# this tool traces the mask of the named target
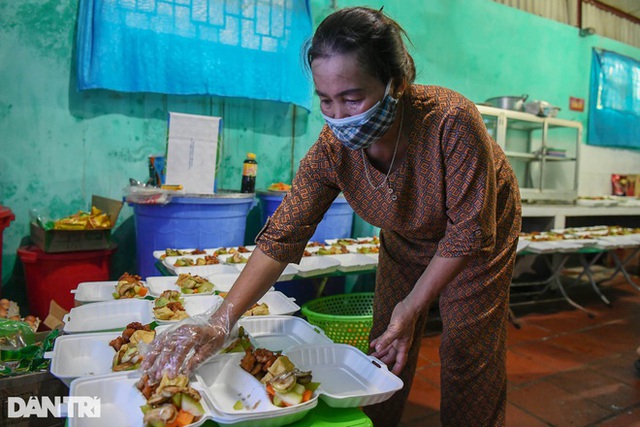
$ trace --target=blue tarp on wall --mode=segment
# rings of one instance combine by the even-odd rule
[[[588,127],[588,144],[601,146],[640,149],[640,62],[628,57],[613,52],[594,49],[592,60],[590,100]]]
[[[125,92],[150,92],[185,95],[215,95],[290,102],[310,110],[312,96],[311,83],[304,69],[302,47],[313,31],[308,0],[80,0],[77,47],[78,89],[107,89]]]

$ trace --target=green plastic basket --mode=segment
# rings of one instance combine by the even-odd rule
[[[337,343],[343,343],[351,345],[367,353],[369,345],[369,334],[373,321],[373,293],[353,293],[328,296],[309,301],[302,306],[301,311],[310,324],[320,327],[330,339]]]

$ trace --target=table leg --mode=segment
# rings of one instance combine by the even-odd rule
[[[560,278],[560,273],[564,267],[569,257],[569,254],[562,254],[562,257],[556,268],[553,268],[552,264],[546,257],[545,259],[550,268],[553,270],[553,278],[561,293],[565,300],[572,306],[584,312],[591,318],[595,317],[595,313],[588,310],[584,307],[572,300],[568,295]]]
[[[635,248],[633,252],[627,257],[623,260],[620,260],[615,250],[611,251],[611,255],[616,265],[616,268],[614,272],[608,280],[614,277],[618,272],[622,273],[627,282],[637,290],[640,291],[640,287],[633,281],[629,274],[623,266],[634,257],[640,250],[640,246]]]
[[[330,277],[326,276],[320,279],[316,286],[316,294],[315,298],[319,298],[323,295],[324,289],[329,278]]]
[[[607,306],[611,307],[612,305],[610,301],[602,294],[596,281],[595,280],[591,271],[591,268],[594,264],[600,257],[602,253],[601,253],[592,258],[591,262],[587,262],[584,254],[579,254],[579,258],[580,262],[583,267],[583,271],[576,280],[579,281],[583,274],[586,275],[592,288],[599,297]]]

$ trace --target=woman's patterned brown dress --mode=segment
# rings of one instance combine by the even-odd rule
[[[443,425],[466,426],[504,425],[506,394],[505,346],[509,290],[521,221],[521,209],[517,181],[501,149],[490,137],[474,104],[454,91],[439,87],[415,85],[404,98],[405,130],[410,141],[403,163],[390,174],[388,184],[377,190],[372,189],[366,178],[361,153],[344,148],[326,126],[300,165],[291,190],[256,240],[261,250],[279,261],[298,262],[308,240],[336,196],[342,192],[356,213],[367,222],[381,229],[381,245],[374,303],[374,323],[370,340],[385,332],[395,305],[407,295],[434,256],[446,257],[473,256],[466,269],[445,287],[438,300],[443,326],[440,351],[441,363],[441,418]],[[426,316],[422,315],[417,326],[409,361],[400,376],[404,382],[404,388],[387,401],[364,409],[378,427],[398,425],[412,382]],[[373,183],[381,183],[385,175],[368,165]]]

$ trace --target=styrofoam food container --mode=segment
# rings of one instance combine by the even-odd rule
[[[333,258],[329,258],[328,256],[309,256],[301,259],[299,264],[293,265],[298,271],[298,275],[302,277],[309,277],[331,273],[336,271],[340,265],[339,261]]]
[[[216,264],[212,265],[197,266],[183,267],[166,267],[176,275],[189,273],[193,275],[208,276],[215,274],[230,274],[237,273],[238,269],[234,266],[223,264]]]
[[[243,326],[245,330],[256,343],[257,347],[266,348],[272,351],[285,351],[292,347],[303,344],[331,344],[332,342],[321,329],[308,323],[307,321],[299,317],[287,316],[273,316],[250,317],[243,317],[238,322],[238,326]]]
[[[295,302],[295,299],[288,297],[279,291],[272,291],[266,293],[263,297],[258,300],[258,304],[265,303],[268,305],[270,315],[291,315],[301,309]],[[264,316],[254,316],[258,318],[264,318]]]
[[[523,240],[522,238],[518,240],[517,247],[517,252],[520,252],[526,248],[530,245],[531,241],[524,239]]]
[[[63,322],[65,323],[63,331],[67,333],[94,332],[124,329],[126,325],[132,322],[139,322],[143,324],[147,324],[153,322],[152,311],[152,301],[137,299],[126,299],[128,300],[100,302],[80,306],[72,308],[70,312],[64,316]]]
[[[328,257],[338,260],[340,264],[338,271],[346,272],[350,272],[370,270],[377,266],[377,262],[375,259],[364,254],[356,253],[348,253],[350,254],[332,255],[325,255]]]
[[[202,259],[206,256],[210,256],[210,253],[203,254],[184,255],[176,256],[168,256],[163,259],[163,263],[168,267],[177,268],[173,265],[180,259],[189,259],[194,261],[194,264],[197,259]],[[209,264],[212,265],[217,265],[215,264]]]
[[[214,408],[231,419],[239,417],[247,417],[254,420],[278,417],[286,414],[299,413],[306,413],[317,405],[317,392],[312,399],[304,403],[286,408],[281,408],[272,404],[269,398],[264,385],[258,380],[239,366],[244,354],[240,353],[234,353],[224,358],[215,358],[197,369],[196,376],[198,382],[205,390]],[[244,402],[244,408],[238,410],[233,407],[239,399]]]
[[[225,250],[229,251],[233,249],[237,250],[240,246],[228,246],[226,247],[221,247],[204,249],[204,251],[208,254],[212,255],[216,253],[218,251],[222,249],[227,249]],[[249,253],[240,253],[243,254],[250,255],[250,251],[251,253],[256,247],[256,245],[244,245],[245,249],[249,250]],[[225,256],[229,254],[227,254],[221,254],[218,256]]]
[[[152,253],[155,259],[161,260],[164,259],[164,255],[166,254],[166,250],[156,250],[152,252]],[[195,250],[195,248],[191,248],[181,249],[172,248],[170,249],[178,250],[186,252],[191,252]]]
[[[614,242],[600,238],[597,241],[595,246],[598,248],[609,250],[617,248],[618,248],[622,247],[615,242]]]
[[[150,295],[158,298],[165,290],[177,291],[181,292],[181,288],[176,283],[178,276],[149,276],[146,280]],[[214,284],[213,290],[209,292],[194,294],[181,294],[185,297],[193,297],[213,294],[216,291],[223,291],[223,289],[217,287],[215,283],[210,278],[206,277],[210,282]]]
[[[277,280],[278,282],[283,281],[287,281],[293,279],[298,272],[298,271],[292,264],[288,264],[280,275]],[[244,269],[247,264],[245,263],[240,263],[236,264],[228,264],[235,267],[240,273]]]
[[[62,381],[68,386],[73,379],[80,377],[102,375],[112,373],[112,364],[115,351],[108,343],[122,334],[120,331],[67,335],[58,336],[55,341],[53,351],[45,353],[45,357],[51,359],[50,369],[51,373]]]
[[[225,254],[223,255],[219,255],[218,257],[222,263],[227,263],[225,264],[233,265],[246,264],[246,262],[244,263],[229,263],[228,260],[235,254]],[[249,256],[250,258],[251,253],[240,253],[239,255],[246,259],[248,262]]]
[[[120,299],[116,300],[112,295],[116,290],[117,281],[97,281],[93,282],[82,282],[78,284],[77,288],[70,292],[75,295],[74,300],[79,303],[87,303],[107,301],[122,301],[127,299]],[[145,297],[135,297],[140,299]],[[146,285],[144,281],[142,283]]]
[[[326,239],[325,241],[327,245],[332,245],[338,243],[338,241],[344,241],[346,242],[342,244],[348,245],[349,244],[354,244],[358,242],[357,239],[351,238],[333,238],[329,239]]]
[[[228,292],[232,288],[240,274],[238,271],[231,273],[225,273],[213,274],[206,276],[208,280],[214,284],[215,289],[221,292]]]
[[[312,371],[313,380],[320,383],[317,393],[330,407],[355,407],[371,405],[385,401],[404,386],[402,380],[389,371],[385,364],[373,357],[366,355],[355,347],[344,344],[333,344],[329,345],[302,345],[289,349],[286,354],[296,367],[304,371],[308,370]]]
[[[564,241],[543,241],[541,242],[531,242],[527,248],[530,252],[541,253],[566,252],[577,251],[584,246],[576,241],[576,243]]]
[[[277,282],[286,281],[292,280],[299,272],[295,265],[289,264],[288,264],[283,271],[277,280]]]
[[[629,247],[638,246],[640,243],[640,234],[629,234],[627,235],[622,235],[604,236],[600,238],[602,240],[606,242],[610,242],[615,244],[621,247]]]
[[[356,240],[358,243],[359,244],[371,244],[375,245],[380,243],[375,243],[374,242],[374,237],[372,236],[370,237],[360,237],[356,238]],[[379,242],[379,238],[378,237],[378,242]]]
[[[71,382],[69,395],[80,397],[100,397],[101,411],[101,417],[96,418],[82,417],[68,417],[68,427],[141,427],[143,423],[143,414],[140,407],[146,403],[146,399],[135,385],[141,375],[135,371],[130,373],[121,373],[92,377],[77,378]],[[203,395],[201,402],[206,413],[211,414],[212,410],[201,387],[194,381],[189,384]],[[190,427],[195,427],[203,424],[206,419],[213,417],[205,415],[198,422],[190,424]]]
[[[368,253],[366,254],[359,252],[359,249],[364,248],[372,248],[379,247],[379,245],[371,243],[355,243],[357,244],[347,245],[345,246],[349,252],[350,253],[356,253],[366,255],[378,255],[378,253]]]
[[[219,306],[222,301],[222,297],[215,295],[205,295],[198,297],[184,298],[183,306],[186,312],[189,316],[193,316],[205,313],[210,309],[215,306]],[[154,317],[155,321],[159,323],[175,323],[179,320],[162,320],[155,318],[155,314]]]

